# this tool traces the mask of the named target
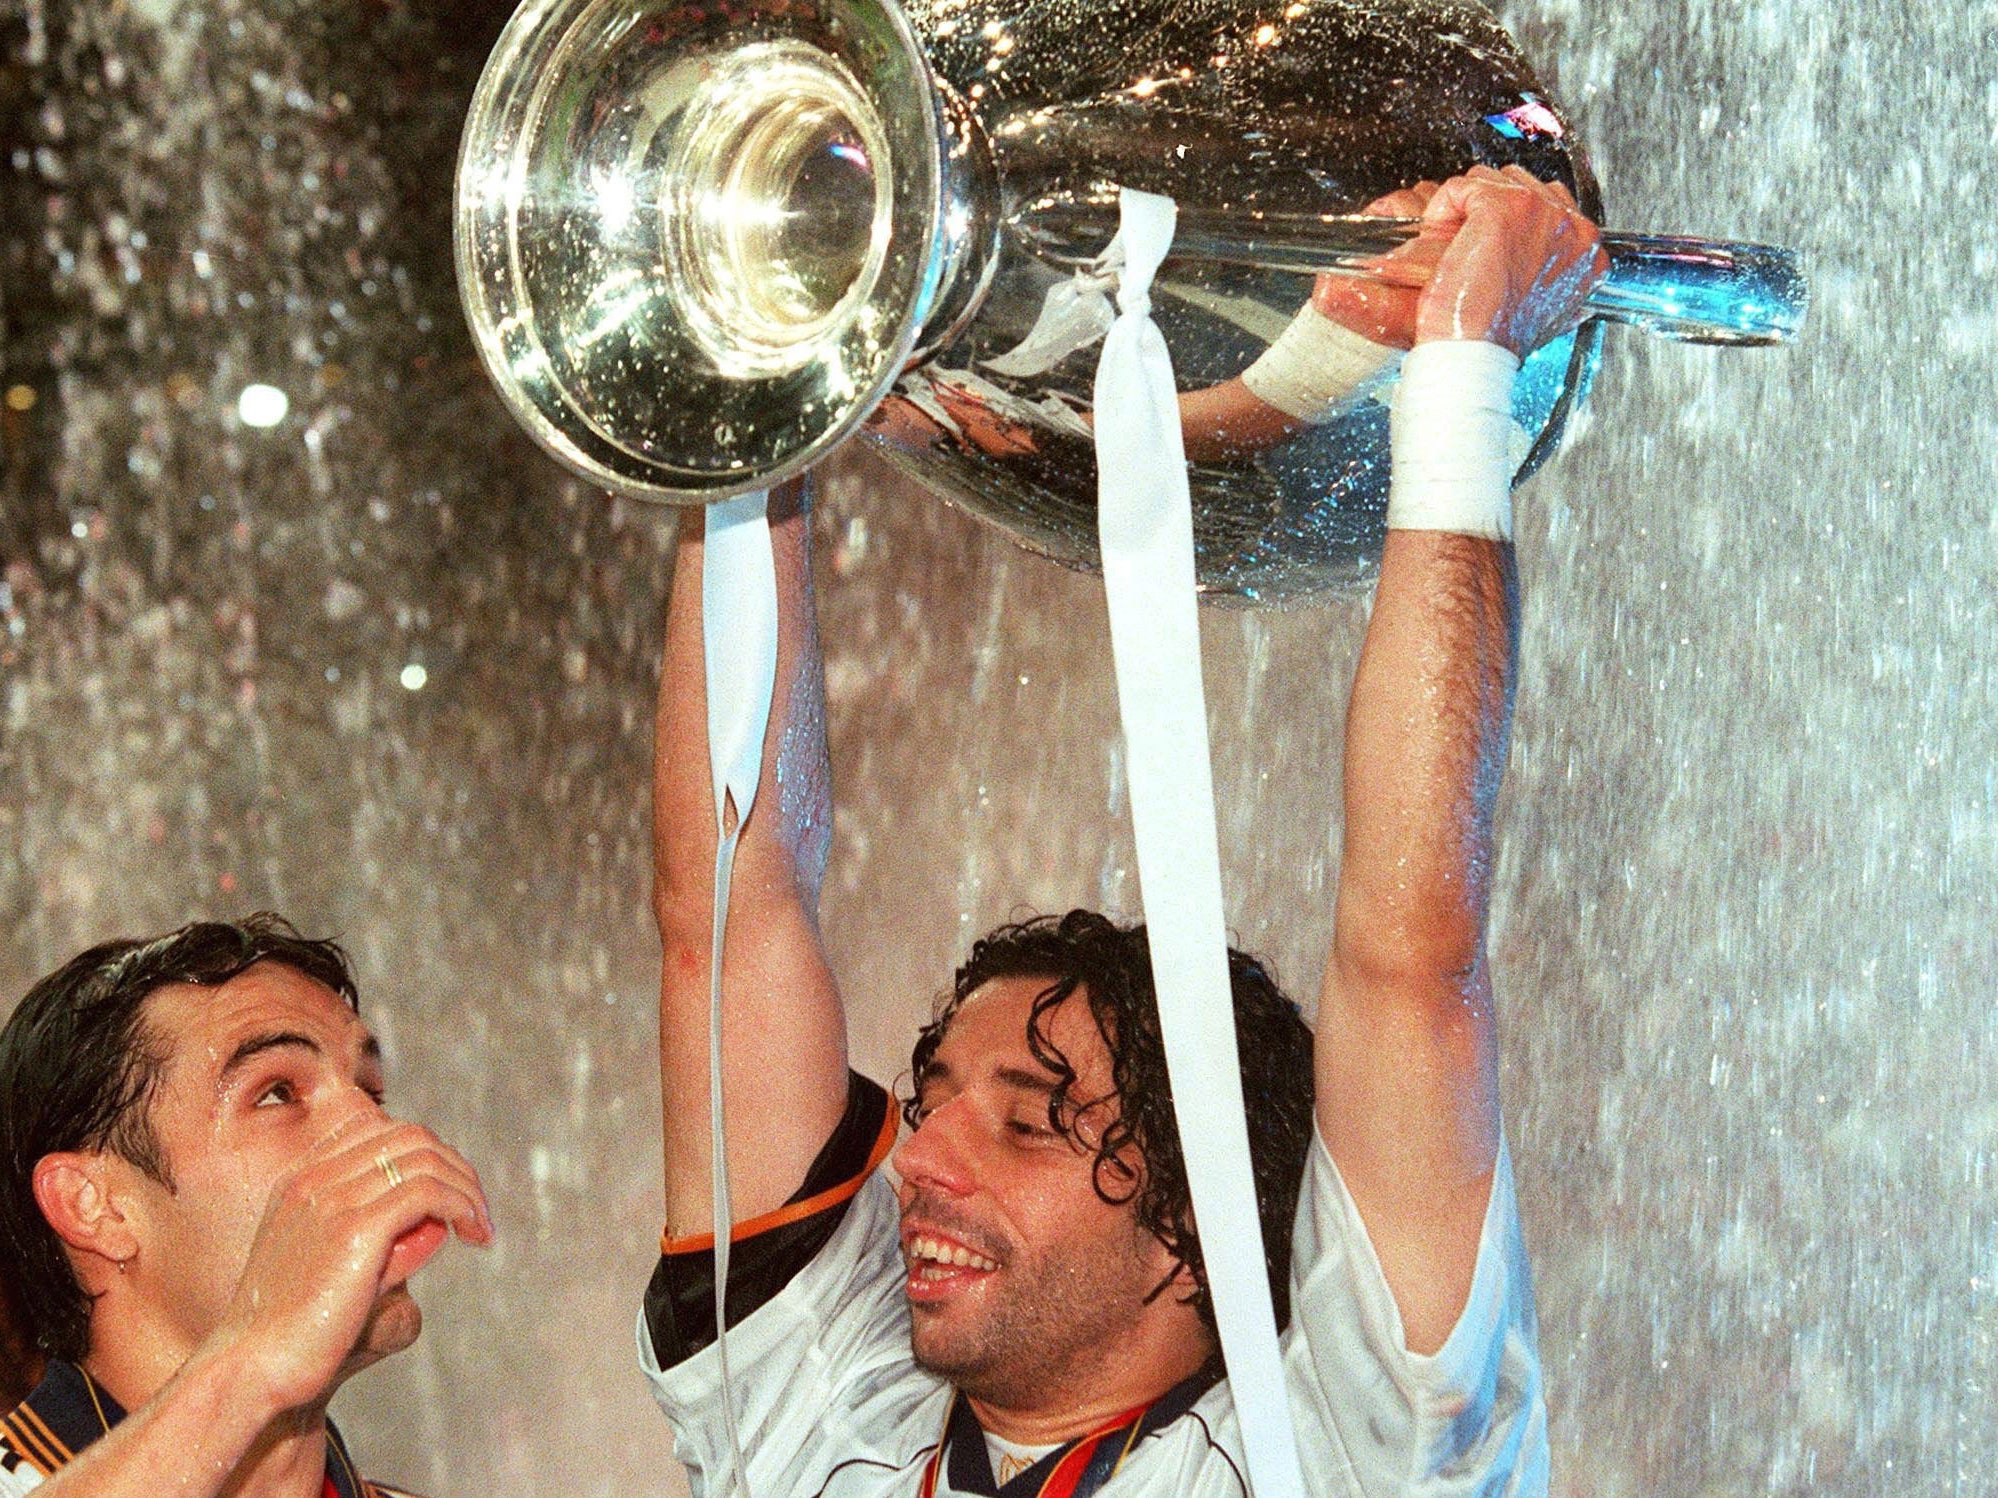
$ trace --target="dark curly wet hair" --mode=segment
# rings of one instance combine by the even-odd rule
[[[172,1190],[172,1169],[151,1122],[150,1108],[173,1038],[155,1033],[144,1021],[145,1000],[166,984],[221,985],[262,960],[284,964],[321,983],[358,1009],[358,989],[344,951],[333,942],[308,939],[275,914],[259,913],[238,922],[198,922],[158,936],[108,942],[83,952],[30,988],[0,1033],[0,1238],[24,1332],[48,1355],[77,1362],[88,1352],[90,1301],[34,1197],[33,1171],[43,1156],[68,1151],[111,1151]]]
[[[1145,927],[1122,926],[1095,912],[1076,910],[1005,925],[977,941],[911,1052],[912,1095],[903,1103],[904,1118],[914,1129],[922,1079],[959,1007],[986,982],[1009,976],[1046,979],[1029,1013],[1028,1048],[1058,1078],[1048,1106],[1051,1125],[1094,1156],[1094,1189],[1107,1204],[1135,1203],[1138,1220],[1190,1270],[1196,1288],[1186,1297],[1212,1329],[1214,1318],[1167,1073]],[[1229,965],[1264,1253],[1279,1326],[1288,1324],[1292,1232],[1313,1120],[1312,1035],[1296,1007],[1259,960],[1231,948]],[[1111,1057],[1116,1113],[1092,1145],[1078,1135],[1078,1107],[1068,1096],[1076,1070],[1049,1038],[1051,1016],[1081,989]],[[1139,1176],[1120,1157],[1134,1145],[1145,1167]]]

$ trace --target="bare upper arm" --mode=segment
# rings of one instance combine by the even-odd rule
[[[724,959],[724,1091],[733,1214],[737,1222],[772,1209],[793,1193],[840,1118],[847,1094],[844,1013],[818,930],[816,908],[832,818],[822,681],[811,601],[806,515],[795,496],[781,491],[771,501],[772,539],[777,567],[780,631],[777,683],[758,794],[737,851]],[[704,1231],[711,1217],[709,1096],[710,962],[716,824],[706,745],[699,516],[684,534],[669,609],[656,727],[654,776],[655,908],[664,948],[659,1019],[667,1222],[675,1233]]]
[[[1495,1040],[1490,1020],[1490,989],[1481,972],[1460,988],[1409,988],[1381,975],[1339,970],[1335,960],[1320,1007],[1315,1044],[1318,1127],[1363,1220],[1402,1318],[1409,1351],[1428,1354],[1442,1347],[1469,1297],[1496,1162],[1499,1137]]]
[[[1441,532],[1391,531],[1348,711],[1344,768],[1345,824],[1332,953],[1326,969],[1315,1041],[1318,1124],[1365,1223],[1403,1317],[1411,1351],[1433,1351],[1446,1338],[1468,1296],[1497,1152],[1496,1026],[1484,934],[1493,843],[1492,815],[1509,724],[1514,593],[1510,547]]]

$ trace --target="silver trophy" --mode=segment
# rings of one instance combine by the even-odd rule
[[[1310,302],[1321,274],[1371,276],[1412,226],[1359,211],[1390,191],[1481,165],[1515,165],[1568,185],[1593,216],[1601,203],[1584,152],[1507,33],[1481,6],[1435,0],[910,0],[527,0],[506,27],[479,83],[462,146],[454,221],[461,292],[483,361],[510,408],[544,448],[584,479],[641,498],[701,504],[794,476],[859,429],[922,483],[1058,562],[1089,569],[1097,560],[1090,388],[1114,270],[1103,265],[1123,186],[1172,196],[1180,231],[1152,299],[1189,413],[1250,368]],[[1380,551],[1387,484],[1387,364],[1340,399],[1275,435],[1229,443],[1187,424],[1200,585],[1209,596],[1280,601],[1366,578]],[[1670,337],[1742,345],[1783,341],[1800,325],[1806,292],[1791,254],[1762,246],[1610,234],[1611,272],[1589,309]],[[1594,320],[1527,359],[1513,399],[1522,478],[1550,453],[1599,356],[1602,326]]]

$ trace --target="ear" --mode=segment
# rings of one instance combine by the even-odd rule
[[[138,1254],[140,1239],[130,1218],[128,1198],[114,1189],[115,1165],[112,1157],[98,1152],[59,1152],[42,1157],[35,1166],[32,1181],[36,1201],[43,1215],[59,1238],[71,1249],[117,1266],[128,1262]]]

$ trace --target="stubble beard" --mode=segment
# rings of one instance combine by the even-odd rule
[[[967,1315],[964,1308],[912,1306],[912,1351],[917,1364],[975,1398],[1000,1407],[1024,1407],[1044,1402],[1052,1391],[1088,1385],[1115,1358],[1123,1337],[1144,1307],[1145,1266],[1136,1251],[1105,1253],[1071,1243],[1031,1258],[1015,1255],[997,1275],[1005,1276],[978,1315]]]

